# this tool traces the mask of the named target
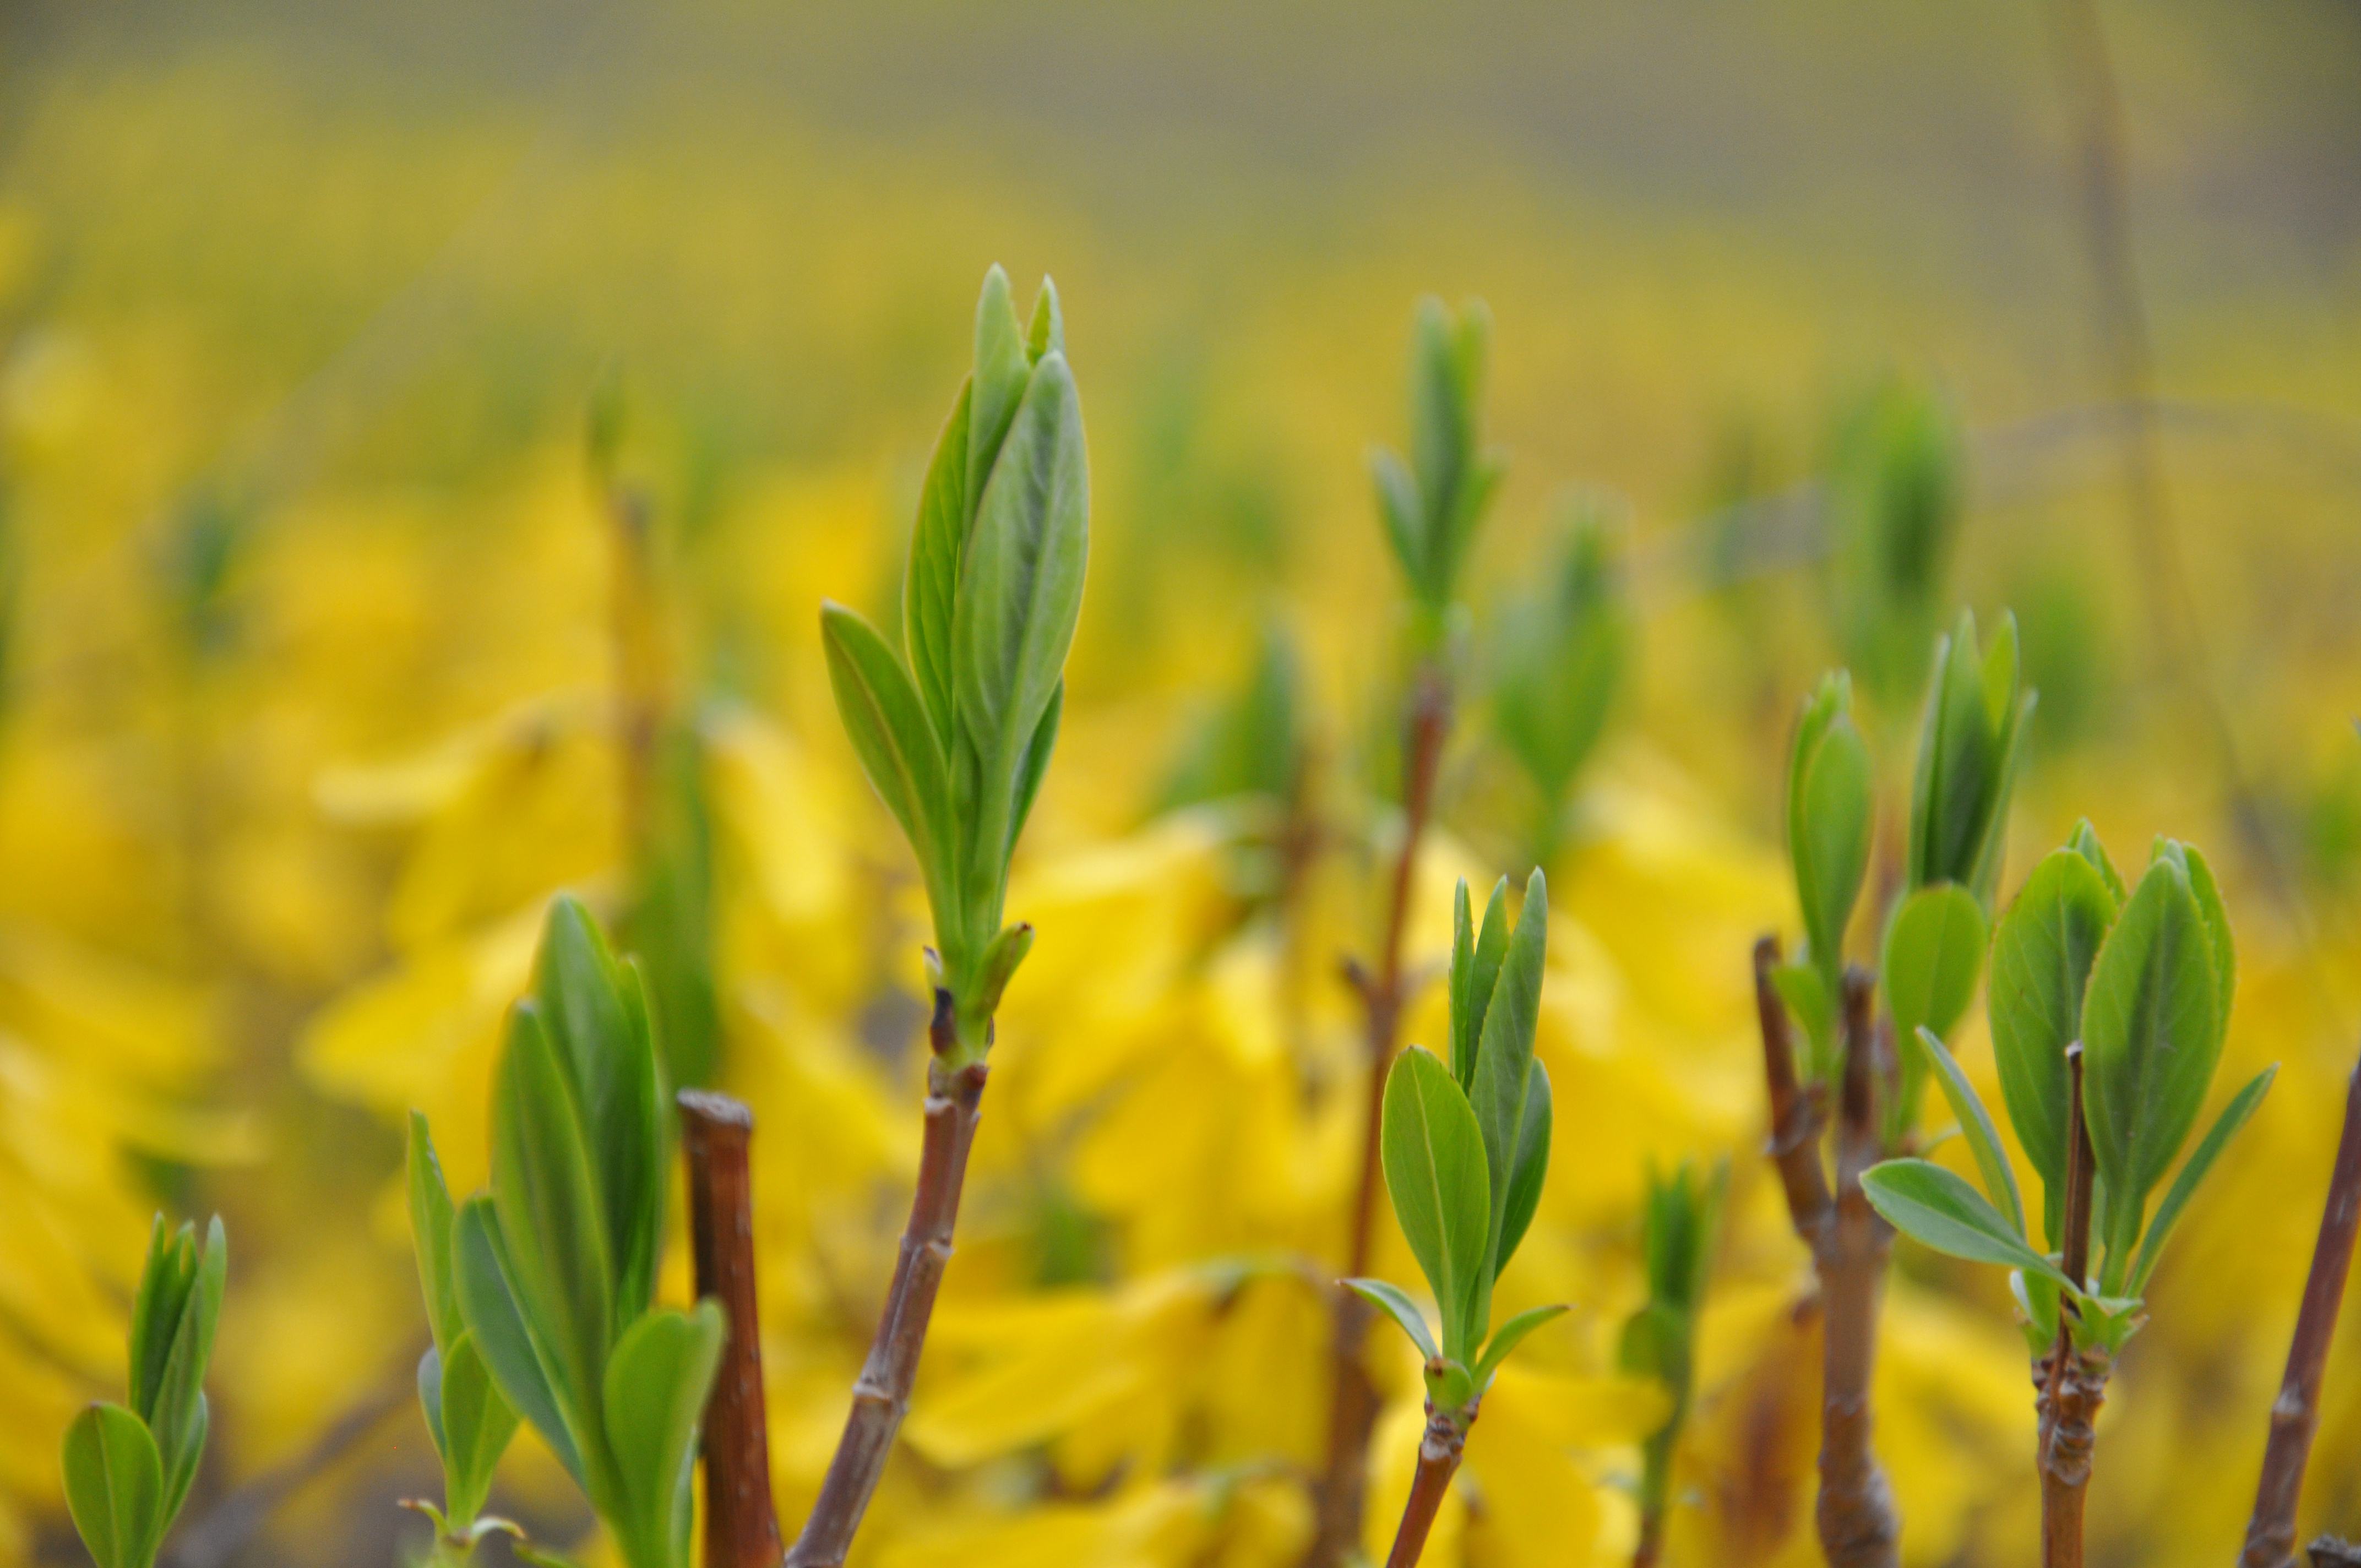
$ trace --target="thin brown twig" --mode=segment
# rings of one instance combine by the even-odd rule
[[[717,1092],[686,1089],[677,1096],[688,1180],[695,1280],[697,1296],[719,1300],[727,1314],[728,1335],[704,1427],[707,1568],[774,1568],[781,1555],[781,1539],[772,1497],[755,1273],[749,1147],[753,1127],[752,1113],[741,1102]]]
[[[1385,1568],[1415,1568],[1462,1458],[1468,1422],[1472,1421],[1472,1413],[1457,1417],[1435,1409],[1431,1400],[1412,1484]]]
[[[1401,953],[1418,854],[1430,819],[1437,773],[1451,720],[1452,693],[1440,669],[1428,663],[1414,676],[1405,730],[1403,837],[1392,872],[1387,916],[1378,969],[1373,975],[1352,964],[1346,972],[1363,1002],[1366,1022],[1364,1135],[1348,1243],[1347,1277],[1367,1273],[1380,1178],[1379,1137],[1384,1081],[1398,1046],[1400,1018],[1408,995]],[[1306,1568],[1337,1568],[1358,1543],[1365,1508],[1367,1450],[1378,1415],[1378,1399],[1362,1358],[1372,1310],[1355,1292],[1339,1287],[1332,1298],[1332,1400],[1325,1462],[1317,1489],[1317,1524]]]
[[[2268,1437],[2255,1502],[2239,1568],[2288,1568],[2294,1561],[2297,1508],[2309,1455],[2319,1420],[2321,1387],[2361,1220],[2361,1065],[2350,1077],[2343,1127],[2280,1391],[2271,1409]]]
[[[1899,1524],[1891,1488],[1873,1451],[1872,1387],[1879,1296],[1892,1237],[1891,1229],[1868,1203],[1861,1175],[1883,1156],[1878,1129],[1872,983],[1867,973],[1855,966],[1844,977],[1844,1059],[1839,1096],[1835,1200],[1831,1217],[1820,1227],[1815,1258],[1824,1303],[1822,1433],[1817,1523],[1829,1568],[1896,1568]]]
[[[787,1568],[841,1568],[904,1419],[935,1301],[950,1255],[968,1159],[976,1130],[988,1069],[983,1061],[953,1068],[948,1058],[956,1043],[953,999],[948,991],[938,990],[928,1033],[936,1054],[929,1069],[921,1158],[914,1201],[874,1341],[853,1390],[851,1409],[810,1517],[785,1561]]]

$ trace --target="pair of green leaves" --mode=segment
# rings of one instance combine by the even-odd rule
[[[460,1307],[455,1250],[456,1211],[423,1113],[412,1113],[407,1161],[408,1190],[413,1244],[434,1343],[422,1357],[416,1376],[423,1412],[445,1476],[443,1508],[434,1515],[439,1534],[462,1539],[471,1534],[487,1501],[495,1469],[518,1424],[519,1417],[500,1393]]]
[[[2046,1253],[2031,1244],[2026,1208],[1991,1116],[1936,1035],[1918,1031],[1918,1053],[1944,1089],[1983,1179],[1985,1192],[1926,1160],[1888,1161],[1864,1175],[1864,1190],[1886,1219],[1924,1244],[1950,1255],[2012,1266],[2036,1347],[2056,1336],[2059,1291],[2077,1302],[2076,1332],[2113,1352],[2139,1325],[2139,1302],[2175,1224],[2221,1153],[2259,1104],[2277,1069],[2266,1069],[2235,1095],[2185,1161],[2152,1216],[2147,1205],[2191,1132],[2219,1061],[2235,971],[2231,935],[2209,867],[2193,848],[2161,839],[2137,887],[2128,894],[2087,823],[2040,864],[2001,922],[1993,943],[1991,1015],[2004,1102],[2021,1145],[2043,1179]],[[2068,1047],[2079,1039],[2084,1050],[2084,1116],[2093,1159],[2092,1275],[2073,1280],[2060,1267],[2064,1193],[2073,1128]]]
[[[225,1283],[226,1248],[221,1221],[214,1218],[201,1247],[192,1223],[170,1233],[159,1214],[132,1311],[129,1343],[128,1406],[100,1402],[87,1407],[70,1425],[63,1442],[62,1464],[67,1502],[78,1531],[100,1568],[148,1568],[188,1494],[209,1428],[209,1406],[202,1386],[213,1347]]]
[[[1371,462],[1382,521],[1419,609],[1423,637],[1439,640],[1473,538],[1506,466],[1500,454],[1484,444],[1484,404],[1491,327],[1489,313],[1480,301],[1469,301],[1455,313],[1432,296],[1419,302],[1414,320],[1410,387],[1411,447],[1408,460],[1384,447],[1372,452]]]
[[[1046,771],[1062,710],[1064,665],[1078,622],[1088,548],[1087,449],[1054,286],[1045,280],[1028,327],[1019,323],[1004,271],[988,273],[976,315],[973,368],[939,440],[926,480],[906,572],[903,609],[906,656],[853,611],[831,603],[822,609],[823,644],[840,713],[866,773],[907,836],[928,889],[945,986],[953,993],[961,1054],[980,1058],[1001,990],[1021,956],[1000,926],[1009,861]]]
[[[1507,880],[1496,885],[1480,928],[1474,924],[1465,882],[1456,889],[1450,988],[1451,1062],[1413,1045],[1400,1055],[1388,1075],[1381,1109],[1380,1149],[1385,1178],[1396,1215],[1438,1303],[1442,1330],[1439,1341],[1404,1291],[1381,1280],[1346,1282],[1393,1317],[1427,1357],[1429,1388],[1438,1410],[1461,1411],[1479,1398],[1509,1351],[1563,1307],[1536,1308],[1510,1320],[1487,1343],[1494,1284],[1530,1226],[1546,1174],[1552,1120],[1548,1077],[1532,1054],[1546,943],[1547,901],[1544,875],[1533,872],[1512,932],[1506,910]]]
[[[1636,628],[1612,554],[1607,521],[1593,504],[1576,506],[1567,525],[1564,559],[1554,582],[1530,600],[1511,606],[1501,619],[1494,689],[1497,730],[1534,786],[1543,815],[1539,848],[1546,852],[1554,844],[1568,790],[1602,735],[1610,709],[1624,684]]]
[[[500,1398],[535,1427],[583,1489],[631,1568],[685,1568],[689,1560],[690,1480],[699,1421],[725,1337],[720,1308],[708,1299],[686,1313],[652,1308],[661,1243],[668,1142],[662,1074],[640,971],[615,959],[589,914],[572,898],[558,898],[548,914],[531,993],[511,1010],[492,1106],[491,1191],[468,1198],[444,1222],[427,1194],[428,1229],[448,1223],[448,1275],[421,1261],[432,1317],[456,1298],[457,1317],[442,1316],[440,1332],[461,1325],[441,1364],[434,1414],[445,1442],[470,1446],[468,1486],[489,1472],[486,1412],[460,1408],[461,1355],[478,1355]]]

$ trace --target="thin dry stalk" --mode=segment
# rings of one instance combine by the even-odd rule
[[[771,1491],[754,1265],[749,1146],[753,1119],[746,1105],[724,1094],[691,1090],[679,1093],[692,1225],[692,1248],[697,1294],[719,1299],[726,1310],[729,1335],[704,1422],[706,1557],[708,1568],[775,1568],[782,1547]]]
[[[937,1058],[930,1065],[923,1144],[916,1193],[876,1336],[853,1391],[851,1409],[812,1513],[785,1561],[787,1568],[841,1568],[905,1416],[931,1313],[951,1249],[954,1227],[988,1070],[983,1062],[950,1069],[944,1058],[955,1043],[952,997],[939,990],[930,1034]]]
[[[2297,1510],[2303,1476],[2319,1419],[2322,1382],[2361,1220],[2361,1066],[2350,1079],[2342,1132],[2281,1387],[2271,1411],[2268,1437],[2254,1508],[2240,1560],[2240,1568],[2290,1568],[2293,1564]],[[2311,1548],[2315,1562],[2323,1559],[2322,1542]]]

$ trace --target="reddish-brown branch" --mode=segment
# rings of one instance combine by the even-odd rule
[[[749,1150],[753,1118],[744,1103],[720,1093],[688,1089],[678,1095],[690,1206],[695,1285],[698,1297],[719,1299],[727,1313],[728,1333],[704,1427],[707,1568],[776,1568],[782,1546],[771,1491],[755,1276]]]
[[[1441,672],[1429,663],[1414,678],[1405,734],[1403,837],[1394,863],[1378,967],[1373,975],[1355,966],[1347,970],[1366,1011],[1364,1133],[1349,1236],[1346,1275],[1356,1277],[1367,1273],[1380,1185],[1379,1138],[1384,1082],[1397,1048],[1400,1014],[1408,997],[1402,954],[1418,853],[1431,817],[1436,778],[1451,720],[1451,694]],[[1360,1535],[1365,1502],[1367,1448],[1378,1413],[1378,1401],[1362,1358],[1372,1310],[1356,1293],[1339,1288],[1332,1301],[1332,1405],[1325,1462],[1317,1492],[1317,1525],[1306,1568],[1335,1568],[1354,1550]]]
[[[2072,1303],[2061,1303],[2059,1334],[2049,1359],[2037,1373],[2037,1461],[2041,1485],[2044,1568],[2081,1568],[2083,1561],[2083,1519],[2095,1438],[2094,1419],[2103,1401],[2110,1365],[2103,1354],[2076,1351],[2071,1337]],[[2088,1279],[2094,1165],[2083,1105],[2083,1052],[2079,1042],[2068,1046],[2070,1142],[2062,1209],[2061,1268],[2074,1281]]]
[[[1753,950],[1754,990],[1764,1058],[1770,1124],[1767,1151],[1779,1174],[1792,1222],[1799,1237],[1817,1250],[1832,1202],[1818,1146],[1821,1128],[1819,1106],[1798,1084],[1787,1014],[1772,979],[1782,957],[1776,937],[1767,935],[1759,939]]]
[[[1441,1506],[1462,1460],[1467,1417],[1458,1419],[1435,1409],[1430,1401],[1427,1423],[1421,1442],[1416,1470],[1397,1535],[1387,1560],[1386,1568],[1412,1568],[1418,1563]]]
[[[1822,1438],[1817,1520],[1824,1553],[1831,1568],[1895,1568],[1899,1527],[1891,1488],[1873,1452],[1872,1389],[1879,1297],[1893,1233],[1868,1203],[1860,1176],[1882,1157],[1875,1088],[1872,985],[1866,973],[1853,968],[1844,981],[1844,1059],[1839,1096],[1836,1191],[1832,1217],[1820,1227],[1815,1258],[1824,1302]]]
[[[2271,1410],[2268,1437],[2255,1505],[2240,1561],[2241,1568],[2286,1568],[2293,1563],[2297,1507],[2309,1454],[2319,1420],[2322,1382],[2361,1220],[2361,1066],[2350,1079],[2342,1132],[2281,1387]]]
[[[874,1489],[905,1415],[931,1313],[952,1246],[953,1231],[987,1074],[983,1062],[952,1069],[944,1058],[953,1040],[952,999],[939,991],[930,1034],[938,1053],[930,1067],[921,1158],[916,1193],[876,1336],[854,1388],[851,1409],[810,1518],[785,1561],[788,1568],[840,1568]]]

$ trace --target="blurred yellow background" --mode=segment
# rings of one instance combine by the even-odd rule
[[[2095,267],[2074,0],[1958,9],[1803,5],[204,5],[18,1],[0,11],[0,1563],[81,1561],[58,1500],[56,1441],[82,1400],[115,1391],[129,1282],[158,1208],[220,1210],[235,1259],[182,1566],[390,1562],[416,1550],[435,1469],[408,1378],[425,1335],[397,1190],[401,1114],[431,1113],[456,1187],[480,1179],[483,1104],[500,1011],[522,985],[539,910],[562,886],[615,911],[631,895],[619,699],[657,701],[697,740],[668,784],[698,826],[721,1081],[754,1103],[774,1455],[788,1521],[800,1519],[833,1442],[916,1161],[922,904],[890,821],[862,784],[817,658],[823,595],[888,616],[922,465],[965,366],[977,280],[1055,273],[1093,460],[1093,554],[1060,749],[1010,892],[1040,937],[1004,1018],[961,1240],[907,1431],[858,1560],[876,1566],[1292,1563],[1310,1530],[1304,1477],[1325,1421],[1325,1305],[1341,1251],[1358,1116],[1350,993],[1334,978],[1375,940],[1400,592],[1363,453],[1403,438],[1403,361],[1414,299],[1481,295],[1495,315],[1493,435],[1512,458],[1473,568],[1475,627],[1535,577],[1577,490],[1621,519],[1641,618],[1635,686],[1551,864],[1557,923],[1540,1047],[1557,1087],[1557,1154],[1512,1309],[1579,1304],[1502,1376],[1427,1562],[1472,1568],[1587,1564],[1628,1557],[1637,1443],[1660,1412],[1655,1392],[1617,1374],[1614,1332],[1641,1291],[1636,1206],[1647,1161],[1729,1153],[1735,1163],[1668,1563],[1812,1562],[1809,1274],[1759,1159],[1748,947],[1795,924],[1775,834],[1787,721],[1826,665],[1854,660],[1889,778],[1905,778],[1924,640],[1905,657],[1834,635],[1864,591],[1848,556],[1849,436],[1864,411],[1916,398],[1956,432],[1965,478],[1956,548],[1931,566],[1934,625],[1967,603],[2021,626],[2043,698],[2004,894],[2081,815],[2125,859],[2164,830],[2205,844],[2230,883],[2243,979],[2224,1082],[2285,1062],[2277,1091],[2184,1227],[2109,1399],[2092,1502],[2093,1562],[2221,1563],[2235,1549],[2361,1020],[2361,18],[2332,0],[2263,8],[2203,1],[2101,7],[2121,93],[2129,253],[2151,343],[2158,502],[2126,486],[2122,279]],[[1915,1565],[2027,1560],[2035,1519],[2030,1388],[1993,1274],[1902,1246],[1888,1313],[1880,1442]],[[1310,868],[1284,901],[1269,897],[1268,801],[1158,808],[1204,714],[1246,683],[1266,634],[1301,649]],[[1522,871],[1529,807],[1470,693],[1447,772],[1411,951],[1440,955],[1451,879]],[[2334,1363],[2306,1523],[2361,1529],[2361,1365]],[[1372,1530],[1390,1529],[1417,1425],[1415,1365],[1389,1360]],[[554,1467],[521,1443],[500,1497],[551,1541],[588,1525]],[[586,450],[593,403],[617,411],[612,477]],[[301,1479],[241,1531],[223,1502]],[[652,520],[636,555],[618,532],[617,494]],[[1961,1049],[1991,1088],[1980,1013]]]

